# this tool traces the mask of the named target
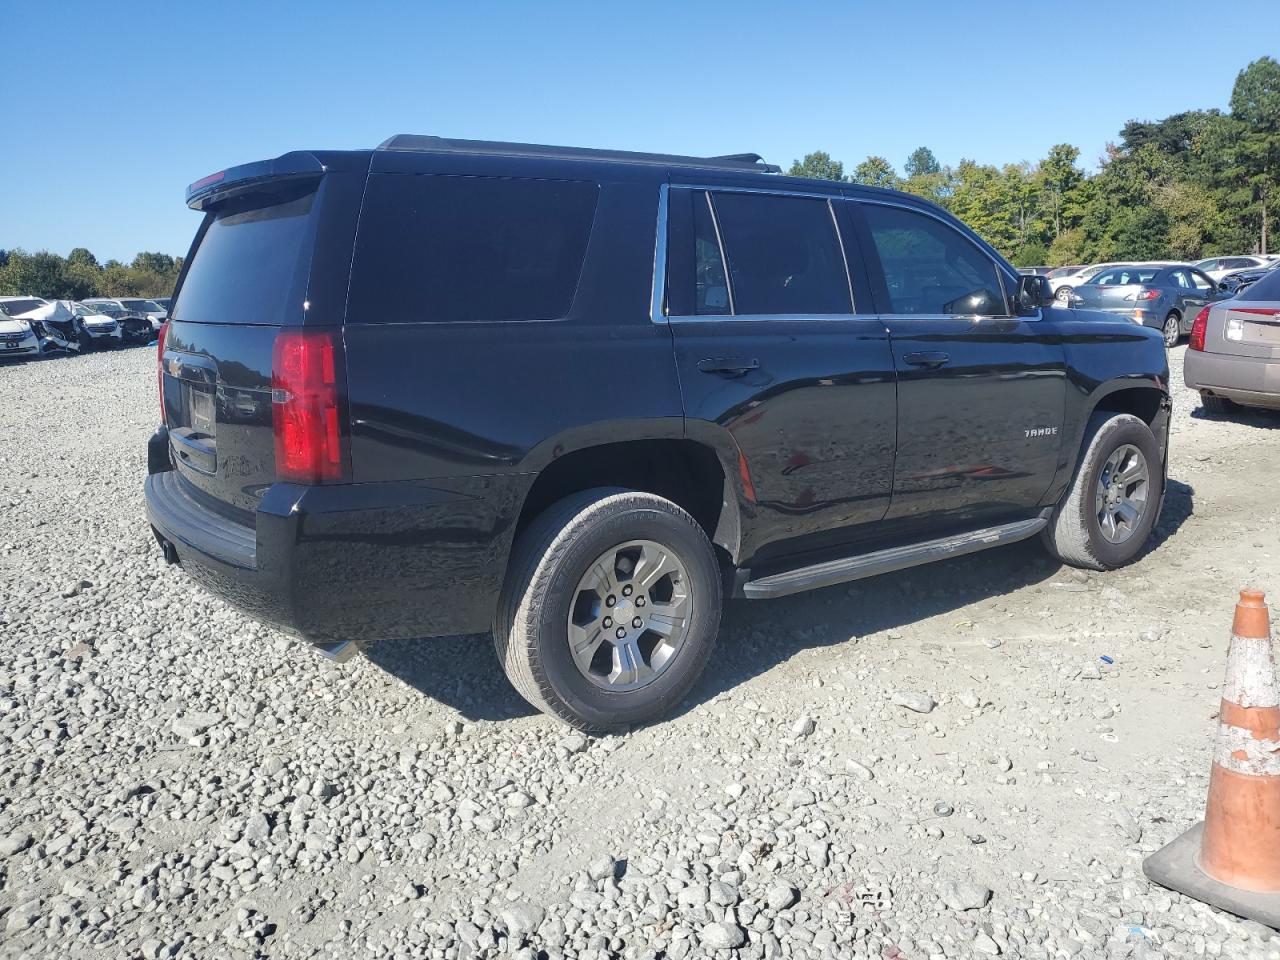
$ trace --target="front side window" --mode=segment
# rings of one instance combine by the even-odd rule
[[[429,322],[480,322],[563,319],[570,311],[582,272],[600,190],[595,182],[419,174],[376,174],[369,177],[359,229],[351,285],[349,320],[362,323]]]
[[[783,315],[802,316],[850,314],[853,309],[842,249],[828,202],[822,199],[763,194],[716,192],[712,196],[728,266],[734,310],[737,315]]]
[[[1007,316],[1009,312],[995,263],[959,231],[930,216],[895,206],[864,204],[863,209],[884,277],[891,313],[905,315],[968,315]]]
[[[1201,292],[1205,292],[1214,290],[1215,286],[1211,280],[1203,274],[1193,269],[1190,273],[1191,279],[1195,287]]]

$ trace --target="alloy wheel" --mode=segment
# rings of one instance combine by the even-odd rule
[[[683,561],[670,548],[649,540],[632,540],[605,551],[590,564],[573,592],[568,618],[568,640],[574,663],[584,677],[597,686],[615,693],[638,689],[656,680],[677,657],[689,634],[693,607],[689,577]]]
[[[1150,475],[1148,464],[1142,452],[1133,444],[1124,444],[1111,453],[1099,474],[1095,496],[1096,516],[1103,536],[1111,543],[1119,544],[1129,539],[1140,525],[1149,505]]]

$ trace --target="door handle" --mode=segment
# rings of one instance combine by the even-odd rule
[[[750,371],[759,369],[760,364],[758,359],[750,358],[710,358],[702,360],[697,363],[697,368],[700,372],[709,373],[730,377],[739,377]]]
[[[950,356],[947,352],[935,351],[926,351],[922,352],[914,352],[905,354],[903,358],[905,363],[915,366],[921,366],[931,369],[935,369],[944,365],[950,361]]]

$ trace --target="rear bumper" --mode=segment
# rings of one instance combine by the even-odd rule
[[[252,526],[233,521],[211,507],[170,464],[167,429],[161,427],[149,441],[149,473],[145,485],[147,517],[166,555],[202,586],[259,620],[320,645],[483,632],[490,628],[511,539],[516,498],[490,478],[470,478],[465,493],[451,480],[443,487],[404,483],[307,487],[285,483],[274,483],[263,495]]]
[[[1244,405],[1280,409],[1280,360],[1258,357],[1238,356],[1187,350],[1184,361],[1184,380],[1188,388],[1203,391],[1235,401]]]

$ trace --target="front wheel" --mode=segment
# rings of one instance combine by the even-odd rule
[[[1147,424],[1133,415],[1102,412],[1094,415],[1088,424],[1075,477],[1041,537],[1052,554],[1068,565],[1098,570],[1113,569],[1130,563],[1140,554],[1150,536],[1164,492],[1163,461],[1154,436]]]
[[[1166,347],[1172,348],[1177,345],[1181,335],[1180,326],[1180,316],[1175,312],[1171,312],[1165,319],[1163,327],[1163,336]]]
[[[536,708],[585,731],[620,729],[657,718],[676,706],[701,674],[714,648],[721,614],[721,574],[715,553],[703,529],[678,505],[652,494],[603,487],[567,497],[540,515],[516,540],[493,631],[497,655],[516,690]]]

